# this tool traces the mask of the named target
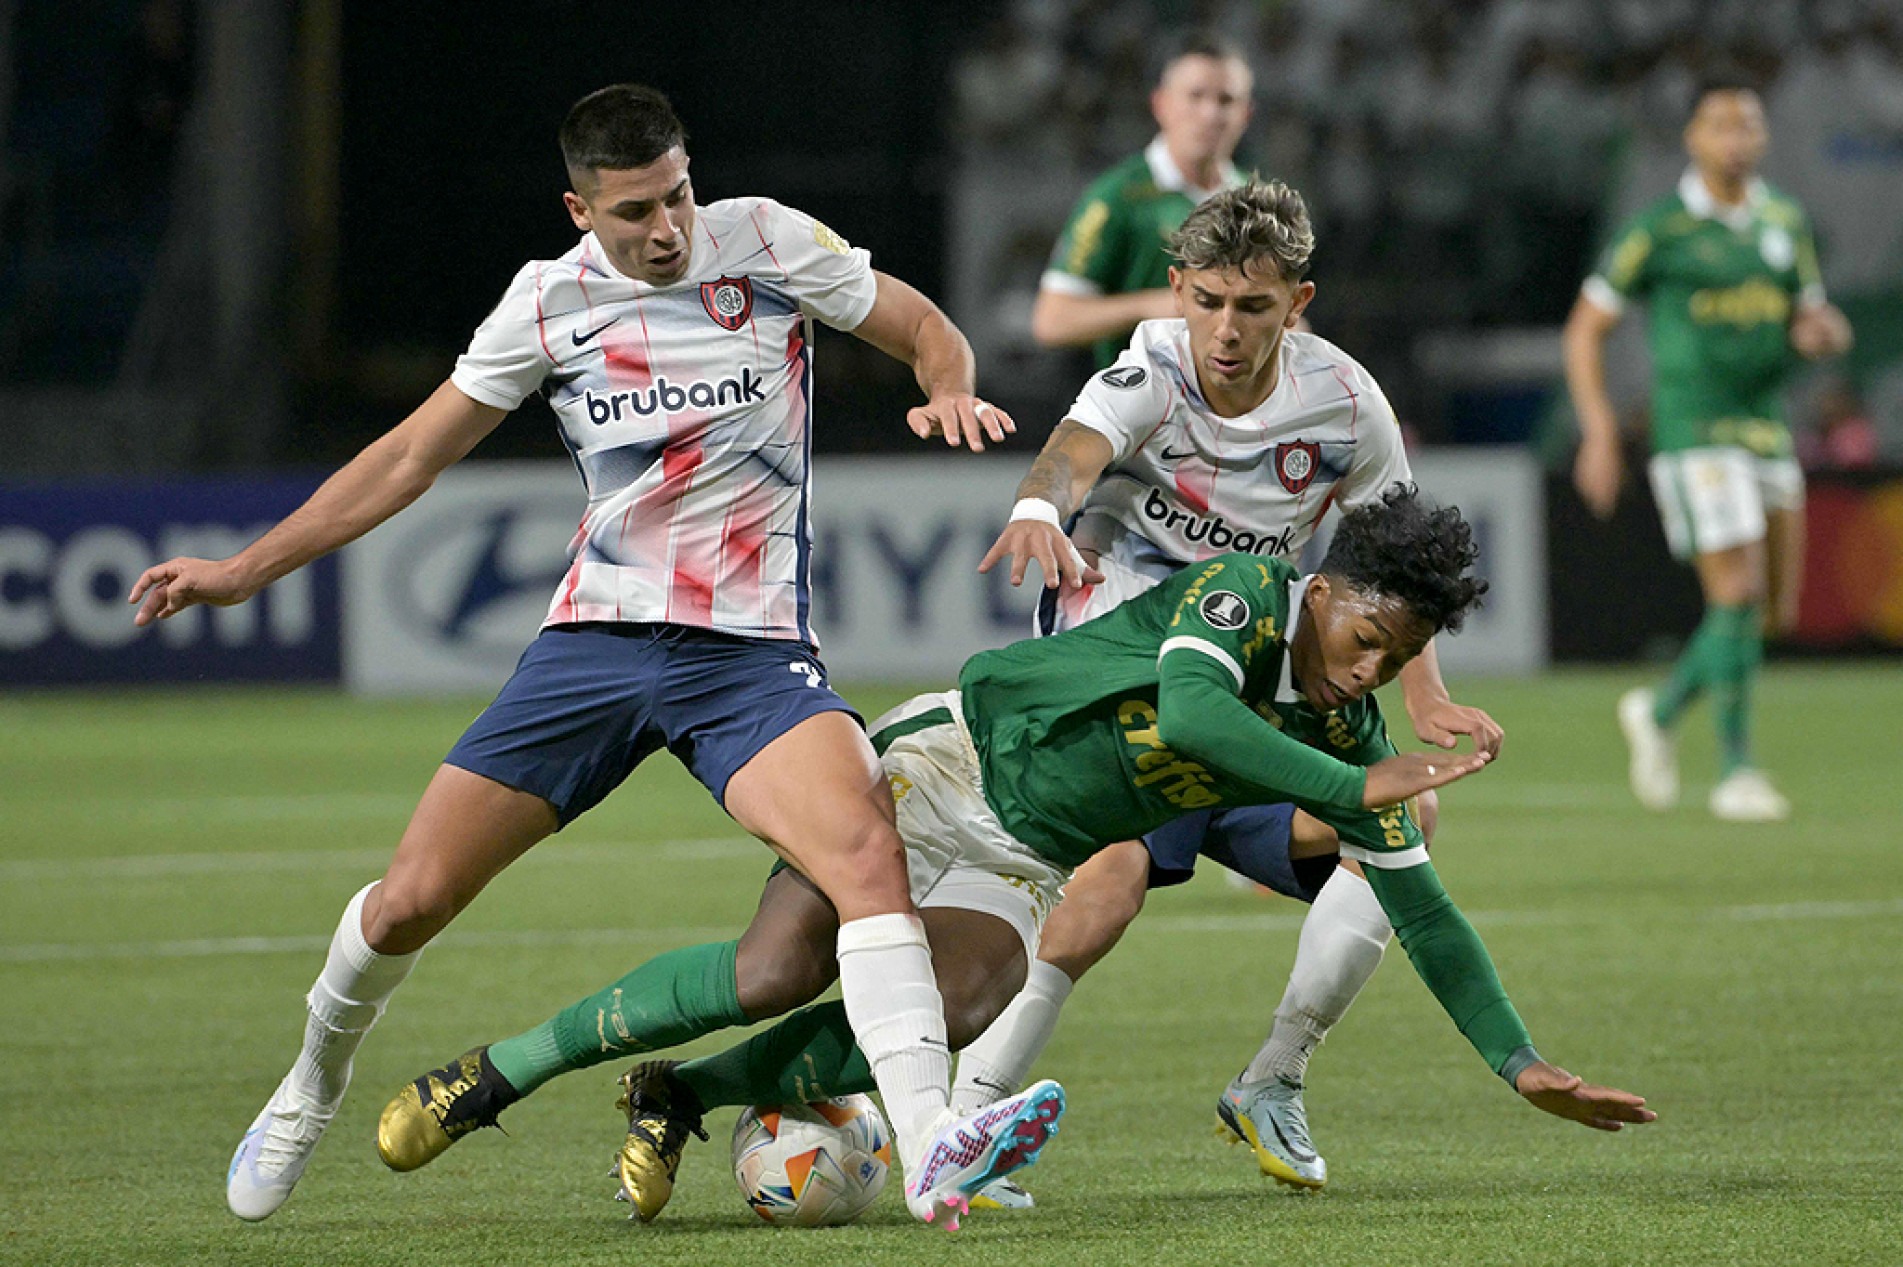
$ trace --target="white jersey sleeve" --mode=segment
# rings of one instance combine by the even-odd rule
[[[1356,427],[1358,438],[1348,470],[1337,485],[1337,501],[1345,509],[1374,502],[1393,483],[1413,481],[1397,418],[1388,400],[1372,376],[1357,363],[1348,360],[1361,411]]]
[[[1113,365],[1092,375],[1065,417],[1102,434],[1113,445],[1112,467],[1126,462],[1170,415],[1175,392],[1149,350],[1158,337],[1168,338],[1157,327],[1180,327],[1182,322],[1146,321],[1138,325],[1128,346]]]
[[[546,262],[536,261],[520,269],[500,302],[476,330],[466,351],[457,359],[450,382],[473,400],[501,409],[514,410],[543,384],[556,363],[547,345],[542,299]]]
[[[862,323],[871,311],[877,298],[877,283],[868,250],[853,247],[832,229],[805,213],[763,198],[754,212],[761,222],[762,236],[803,313],[835,329],[850,331]]]

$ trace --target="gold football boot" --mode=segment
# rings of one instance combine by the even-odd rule
[[[471,1050],[444,1067],[426,1073],[403,1088],[383,1109],[378,1128],[378,1151],[385,1164],[395,1171],[415,1170],[441,1154],[460,1138],[479,1128],[497,1125],[497,1114],[520,1097],[488,1060],[486,1046]]]
[[[691,1133],[704,1141],[709,1137],[702,1128],[702,1115],[693,1092],[670,1076],[679,1061],[661,1060],[635,1065],[618,1080],[623,1089],[616,1106],[628,1114],[628,1135],[617,1154],[616,1171],[622,1185],[617,1197],[634,1205],[634,1218],[650,1223],[669,1202],[687,1137]]]

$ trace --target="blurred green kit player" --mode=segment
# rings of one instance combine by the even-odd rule
[[[1414,967],[1491,1068],[1538,1108],[1606,1130],[1655,1117],[1635,1095],[1586,1083],[1539,1058],[1478,937],[1441,886],[1405,799],[1482,769],[1488,754],[1394,753],[1373,695],[1441,629],[1456,629],[1486,587],[1466,572],[1475,556],[1470,529],[1455,510],[1423,507],[1409,486],[1396,486],[1382,500],[1346,514],[1319,574],[1302,578],[1287,563],[1231,552],[1193,566],[1081,627],[970,658],[955,691],[918,697],[873,724],[873,740],[892,786],[954,1047],[980,1033],[1019,990],[1042,923],[1071,868],[1111,843],[1134,839],[1178,815],[1211,806],[1295,802],[1336,829],[1342,854],[1361,862]],[[706,966],[696,991],[677,967],[656,975],[645,966],[538,1027],[415,1080],[386,1107],[379,1141],[386,1160],[404,1169],[423,1164],[552,1076],[790,1010],[830,982],[830,927],[803,917],[812,890],[790,868],[773,876],[744,941],[773,947],[753,960],[812,970],[796,997],[749,1005],[762,989],[733,975],[736,942],[690,949]],[[821,1099],[872,1087],[872,1070],[855,1045],[841,1003],[808,1007],[726,1052],[685,1063],[649,1061],[626,1076],[630,1130],[619,1161],[625,1194],[648,1219],[666,1203],[684,1143],[711,1106]]]
[[[1169,279],[1168,241],[1195,207],[1211,195],[1246,182],[1231,160],[1251,115],[1252,74],[1240,50],[1222,39],[1196,33],[1179,41],[1167,56],[1149,104],[1160,130],[1150,145],[1099,175],[1081,195],[1042,275],[1032,317],[1032,333],[1038,342],[1050,347],[1091,346],[1100,369],[1115,362],[1139,321],[1178,317]]]
[[[1705,618],[1661,689],[1630,691],[1619,703],[1619,719],[1630,745],[1634,794],[1650,809],[1669,809],[1680,795],[1672,729],[1701,692],[1712,693],[1722,755],[1721,778],[1708,803],[1715,816],[1732,821],[1773,821],[1788,817],[1789,804],[1750,760],[1750,696],[1766,633],[1793,628],[1802,576],[1804,486],[1779,397],[1798,359],[1837,355],[1848,349],[1851,329],[1841,313],[1826,301],[1811,230],[1799,205],[1754,175],[1769,141],[1759,96],[1742,82],[1714,81],[1701,87],[1684,138],[1692,163],[1672,194],[1656,202],[1616,235],[1573,310],[1565,332],[1566,374],[1583,435],[1574,482],[1590,509],[1607,517],[1616,503],[1623,470],[1617,420],[1604,386],[1604,342],[1631,301],[1646,305],[1653,367],[1651,483],[1673,555],[1694,563],[1706,604]]]

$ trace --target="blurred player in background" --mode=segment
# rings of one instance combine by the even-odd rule
[[[1094,375],[1021,484],[1011,522],[980,566],[983,571],[1010,557],[1014,585],[1037,559],[1045,578],[1038,628],[1045,634],[1086,624],[1199,560],[1233,548],[1284,560],[1297,557],[1329,507],[1377,503],[1385,489],[1411,478],[1395,416],[1365,368],[1324,339],[1292,328],[1316,290],[1304,277],[1315,240],[1302,197],[1283,184],[1252,182],[1204,201],[1173,234],[1169,279],[1178,317],[1143,322],[1114,366]],[[1199,854],[1312,907],[1270,1037],[1221,1098],[1222,1117],[1254,1148],[1263,1171],[1286,1183],[1320,1188],[1327,1168],[1311,1143],[1302,1095],[1307,1061],[1377,968],[1391,933],[1388,917],[1353,861],[1333,868],[1334,848],[1318,848],[1297,868],[1287,862],[1290,837],[1332,843],[1331,830],[1287,803],[1196,813],[1100,853],[1078,869],[1043,935],[1026,990],[993,1029],[962,1054],[954,1102],[974,1107],[1015,1091],[1040,1053],[1075,982],[1112,948],[1143,905],[1145,888],[1187,880]],[[1419,737],[1447,748],[1465,734],[1491,756],[1500,750],[1501,730],[1485,713],[1450,701],[1431,642],[1399,672],[1407,709]],[[1002,1188],[987,1195],[1004,1204],[1025,1205],[1024,1194]],[[1075,512],[1078,520],[1069,539],[1060,528]]]
[[[1168,238],[1206,197],[1244,182],[1231,160],[1251,115],[1253,80],[1247,61],[1233,44],[1199,33],[1185,38],[1168,54],[1150,101],[1160,132],[1148,147],[1100,175],[1082,194],[1042,276],[1032,315],[1033,338],[1047,347],[1091,346],[1101,368],[1115,360],[1138,321],[1177,315],[1169,281]]]
[[[696,205],[681,124],[658,91],[618,84],[577,102],[559,134],[572,189],[563,199],[582,240],[564,258],[526,264],[443,385],[410,416],[334,475],[303,507],[230,560],[174,559],[147,570],[132,591],[141,625],[199,603],[232,604],[400,512],[535,391],[548,398],[589,495],[568,568],[540,632],[495,701],[458,741],[424,793],[385,875],[350,900],[308,1001],[304,1047],[241,1143],[228,1171],[228,1206],[243,1219],[265,1219],[285,1202],[343,1098],[357,1047],[428,942],[512,860],[607,796],[646,756],[668,746],[738,822],[807,876],[839,912],[838,969],[853,1023],[871,1059],[908,1164],[946,1124],[950,1069],[942,1010],[884,775],[856,715],[826,684],[808,621],[811,321],[848,331],[911,367],[928,401],[907,415],[913,432],[978,449],[1012,430],[1010,419],[975,396],[970,345],[936,306],[812,218],[762,197]],[[739,1020],[733,947],[666,961],[666,1011],[653,1024]],[[479,1071],[455,1063],[419,1082],[432,1105]]]
[[[1616,505],[1623,466],[1617,417],[1604,385],[1605,340],[1632,300],[1646,305],[1653,367],[1651,483],[1673,555],[1692,561],[1703,593],[1706,615],[1661,688],[1631,690],[1619,701],[1618,718],[1630,747],[1632,790],[1648,809],[1667,810],[1680,796],[1673,730],[1689,706],[1704,692],[1712,696],[1721,754],[1720,779],[1708,798],[1711,813],[1728,821],[1777,821],[1789,816],[1789,802],[1751,761],[1751,695],[1766,635],[1794,628],[1803,570],[1804,489],[1780,395],[1796,360],[1840,355],[1852,344],[1849,323],[1826,299],[1809,222],[1799,205],[1755,175],[1769,140],[1758,92],[1740,80],[1715,80],[1699,88],[1683,138],[1692,163],[1674,190],[1617,232],[1573,309],[1564,336],[1566,378],[1583,437],[1573,474],[1578,491],[1592,512],[1606,518]]]

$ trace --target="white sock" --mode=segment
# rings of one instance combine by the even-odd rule
[[[1041,960],[1033,960],[1024,987],[982,1035],[960,1053],[951,1102],[952,1114],[963,1117],[1018,1091],[1052,1035],[1063,1006],[1075,985],[1064,971]]]
[[[1303,924],[1287,988],[1276,1013],[1270,1036],[1243,1074],[1244,1081],[1256,1082],[1275,1077],[1298,1083],[1304,1080],[1310,1054],[1344,1014],[1378,967],[1393,930],[1367,880],[1339,867],[1323,886]]]
[[[915,915],[888,914],[861,918],[840,925],[837,943],[841,987],[848,1018],[882,1094],[907,1171],[948,1113],[950,1066],[942,999],[937,987],[922,921]]]
[[[362,933],[362,909],[374,882],[357,893],[345,909],[328,952],[326,963],[307,996],[307,1022],[303,1046],[289,1076],[299,1097],[333,1106],[341,1100],[350,1078],[352,1058],[361,1041],[380,1016],[391,994],[408,975],[422,951],[401,955],[382,955],[370,948]]]

